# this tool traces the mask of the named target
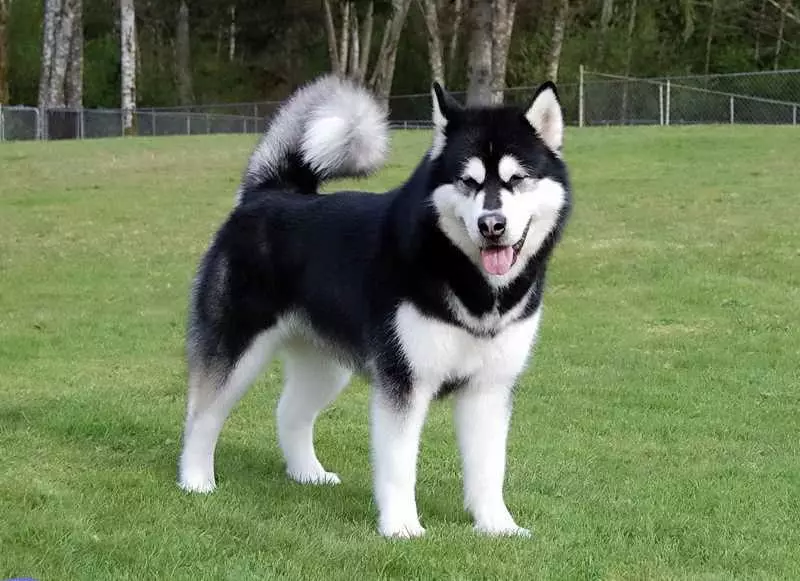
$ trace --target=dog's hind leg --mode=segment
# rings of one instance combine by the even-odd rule
[[[179,485],[185,490],[195,492],[211,492],[215,488],[214,457],[215,448],[224,423],[232,409],[257,377],[264,364],[273,354],[277,346],[277,331],[271,330],[262,333],[255,338],[234,364],[227,369],[219,370],[202,363],[190,362],[188,403],[184,438],[179,470]]]
[[[288,346],[284,358],[285,386],[277,407],[277,425],[279,442],[283,452],[288,476],[298,482],[316,484],[336,484],[340,482],[337,474],[326,471],[316,456],[313,440],[313,427],[318,414],[333,401],[350,380],[351,372],[329,356],[316,350],[313,346],[297,341]]]

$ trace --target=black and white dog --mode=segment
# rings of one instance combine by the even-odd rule
[[[434,143],[408,180],[396,190],[381,194],[354,192],[318,194],[320,183],[331,178],[367,175],[382,165],[389,147],[385,112],[366,91],[334,77],[323,77],[297,91],[280,109],[249,161],[234,208],[203,257],[193,287],[188,334],[189,391],[185,431],[179,470],[181,488],[204,493],[215,489],[214,450],[225,419],[267,361],[280,352],[284,364],[285,385],[277,407],[277,430],[289,477],[303,483],[336,484],[340,479],[319,462],[313,445],[313,421],[347,384],[353,371],[366,374],[372,382],[371,438],[379,532],[385,536],[415,537],[423,534],[415,499],[416,466],[421,432],[430,402],[452,393],[459,446],[463,461],[465,508],[472,514],[477,531],[493,535],[527,535],[508,511],[503,497],[506,449],[514,384],[529,358],[539,325],[547,264],[569,216],[571,200],[567,170],[562,157],[563,119],[554,84],[541,85],[528,108],[507,106],[464,108],[436,83],[433,88]]]

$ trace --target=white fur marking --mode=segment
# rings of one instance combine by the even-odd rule
[[[516,262],[505,275],[486,275],[489,282],[496,288],[505,287],[519,275],[527,260],[537,252],[558,221],[560,212],[566,202],[566,192],[560,183],[549,178],[538,180],[527,179],[517,187],[515,195],[505,191],[501,191],[501,210],[507,219],[506,234],[507,243],[511,245],[519,241],[530,219],[531,224],[527,237],[520,251]],[[477,217],[483,210],[483,199],[481,195],[473,197],[464,196],[453,184],[445,184],[435,189],[432,198],[439,220],[439,226],[448,238],[481,269],[480,250],[482,239],[477,223]]]
[[[501,181],[507,183],[513,176],[526,177],[527,173],[517,159],[511,155],[504,155],[500,160],[498,166],[498,174]]]
[[[284,358],[285,386],[277,407],[278,439],[285,458],[287,474],[297,482],[315,484],[339,484],[340,480],[337,474],[325,470],[316,455],[313,442],[313,427],[318,414],[336,397],[349,381],[351,372],[312,345],[296,340],[287,349]]]
[[[394,398],[384,396],[384,388],[380,386],[373,390],[372,409],[372,427],[371,431],[374,474],[375,497],[379,513],[379,532],[386,537],[410,538],[421,536],[425,531],[419,520],[415,496],[415,490],[419,442],[432,391],[416,383],[406,409],[398,410]]]
[[[472,157],[467,162],[462,173],[462,178],[470,178],[474,180],[479,184],[483,184],[486,177],[486,168],[482,161],[476,157]]]
[[[382,432],[386,435],[375,443],[376,463],[389,463],[380,456],[382,450],[392,458],[391,464],[397,468],[391,479],[386,472],[375,472],[379,477],[376,491],[381,514],[394,515],[386,523],[416,523],[416,506],[411,482],[416,476],[416,458],[419,436],[432,389],[438,388],[444,381],[456,377],[468,377],[468,384],[457,398],[455,417],[465,470],[465,504],[473,515],[477,530],[490,534],[527,534],[525,530],[517,526],[504,504],[502,490],[505,465],[505,450],[510,392],[519,374],[525,366],[539,326],[541,310],[522,321],[509,324],[494,337],[477,337],[459,327],[425,317],[412,304],[404,303],[397,310],[395,325],[397,337],[412,369],[414,389],[405,430],[400,431],[394,444],[401,446],[392,454],[389,442],[393,431],[386,429],[384,424],[395,425],[397,413],[375,407],[375,434]]]
[[[214,460],[215,448],[224,423],[230,412],[258,375],[264,364],[274,351],[278,338],[275,330],[259,334],[240,358],[224,384],[214,391],[212,401],[205,401],[198,389],[194,394],[190,387],[190,400],[179,473],[179,484],[184,490],[204,493],[213,491],[215,487]]]
[[[444,149],[446,142],[445,130],[448,122],[440,108],[438,98],[432,89],[432,119],[434,127],[433,143],[430,152],[430,159],[434,159],[438,157]]]

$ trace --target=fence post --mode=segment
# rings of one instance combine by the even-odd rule
[[[665,118],[665,125],[669,126],[670,124],[671,95],[671,83],[669,79],[667,79],[666,84],[666,95]]]
[[[579,67],[579,100],[578,123],[579,127],[583,127],[585,118],[584,117],[584,65],[581,64]]]
[[[41,140],[42,136],[42,130],[40,110],[37,106],[35,109],[36,119],[36,138]]]
[[[659,87],[659,125],[664,126],[664,97],[663,84],[659,84],[658,89]]]
[[[188,112],[186,115],[186,125],[187,135],[191,135],[191,116]]]
[[[152,136],[156,136],[157,135],[156,126],[156,113],[154,109],[151,113],[152,118],[151,127]]]
[[[3,106],[1,102],[0,104],[0,142],[6,141],[5,140],[4,118],[3,110]]]
[[[735,120],[734,103],[734,98],[732,95],[729,100],[729,116],[730,124],[734,124]]]
[[[209,113],[206,113],[205,118],[206,116],[206,122],[207,134],[209,134],[211,133],[210,122],[210,117]]]
[[[795,127],[797,124],[797,117],[798,107],[797,105],[793,105],[793,119],[792,123]]]

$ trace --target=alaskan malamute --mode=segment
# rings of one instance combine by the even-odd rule
[[[277,408],[277,430],[289,477],[305,484],[337,484],[340,477],[322,466],[313,446],[314,420],[348,383],[352,372],[364,373],[372,383],[371,444],[379,532],[384,536],[415,537],[423,534],[415,498],[416,465],[421,431],[430,402],[451,394],[463,468],[465,508],[473,515],[476,530],[491,535],[527,535],[508,511],[503,496],[507,437],[514,385],[529,358],[539,326],[547,265],[572,207],[568,173],[562,157],[563,117],[554,84],[544,83],[527,106],[463,107],[437,83],[433,87],[433,143],[405,184],[381,195],[359,192],[317,193],[321,183],[332,178],[367,175],[382,166],[389,146],[385,110],[363,89],[328,75],[300,89],[280,109],[252,155],[239,188],[237,203],[203,256],[192,290],[187,342],[189,374],[188,404],[178,483],[187,491],[210,492],[215,488],[214,452],[225,419],[271,357],[281,354],[286,380]]]

